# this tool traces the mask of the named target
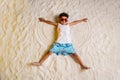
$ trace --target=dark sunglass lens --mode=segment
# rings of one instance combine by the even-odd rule
[[[61,19],[61,21],[64,21],[64,19]]]
[[[64,20],[67,22],[67,19]]]

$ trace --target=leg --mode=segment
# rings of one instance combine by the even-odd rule
[[[79,56],[75,53],[74,54],[70,54],[71,57],[78,63],[79,63],[83,70],[84,69],[89,69],[89,67],[87,67],[84,65],[83,65],[82,61]]]
[[[43,58],[38,61],[40,62],[35,62],[31,63],[31,65],[38,66],[40,66],[49,56],[53,53],[49,51],[49,52],[42,57]]]

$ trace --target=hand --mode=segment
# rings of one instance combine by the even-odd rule
[[[41,22],[44,22],[46,20],[43,18],[39,18],[40,23]]]
[[[89,19],[86,18],[82,19],[82,21],[87,22],[87,20]]]

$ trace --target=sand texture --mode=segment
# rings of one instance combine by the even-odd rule
[[[0,0],[0,80],[120,80],[120,0]],[[56,29],[52,26],[38,21],[38,18],[41,17],[55,22],[56,16],[62,12],[66,12],[70,15],[69,22],[80,19],[84,18],[88,18],[88,23],[81,23],[71,27],[71,31],[72,41],[77,54],[81,57],[83,63],[92,68],[89,70],[81,70],[81,67],[69,56],[62,56],[64,55],[57,56],[53,53],[41,66],[37,67],[28,65],[29,63],[39,61],[46,52],[48,51],[55,40],[56,36]]]

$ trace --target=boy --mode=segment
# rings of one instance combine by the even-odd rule
[[[63,14],[62,12],[59,16],[59,23],[51,22],[53,21],[46,20],[42,18],[39,18],[39,21],[42,22],[52,25],[56,27],[57,27],[58,34],[58,38],[57,39],[53,45],[53,46],[48,52],[48,53],[43,56],[42,59],[39,60],[39,62],[35,62],[31,63],[32,65],[39,66],[53,53],[55,53],[57,55],[61,54],[64,55],[70,55],[73,59],[79,63],[82,69],[88,69],[90,68],[84,65],[83,64],[80,58],[76,53],[73,47],[70,34],[70,27],[77,24],[81,22],[87,22],[87,18],[86,18],[79,20],[74,21],[70,23],[68,23],[69,14],[68,16],[68,14],[63,12]]]

